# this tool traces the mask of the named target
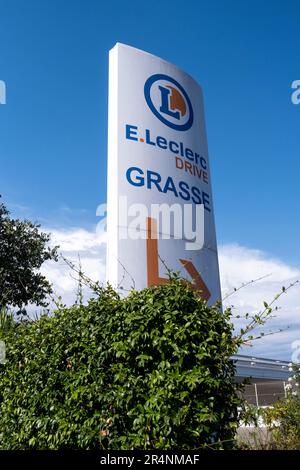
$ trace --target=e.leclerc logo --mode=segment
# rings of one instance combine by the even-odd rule
[[[175,130],[184,131],[189,130],[193,123],[193,111],[190,99],[182,86],[174,79],[168,75],[160,74],[156,74],[151,76],[146,80],[144,88],[144,93],[146,101],[150,109],[157,118],[166,125]]]

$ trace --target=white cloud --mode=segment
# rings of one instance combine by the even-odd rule
[[[103,284],[105,280],[106,246],[106,234],[94,231],[90,231],[80,228],[74,228],[66,230],[48,229],[46,231],[51,232],[51,245],[59,245],[59,251],[65,258],[78,267],[80,257],[81,268],[84,274],[94,281],[98,281]],[[70,268],[61,257],[58,262],[47,262],[42,266],[42,271],[52,284],[55,294],[62,297],[63,303],[70,305],[74,303],[78,287],[78,274]],[[85,286],[83,290],[85,301],[93,293]]]
[[[283,286],[287,287],[292,282],[300,278],[300,269],[290,266],[279,259],[273,258],[261,251],[247,248],[235,244],[219,246],[219,257],[221,281],[223,296],[245,283],[263,276],[270,275],[263,279],[247,286],[236,292],[225,301],[223,305],[234,305],[235,314],[258,312],[263,306],[263,301],[270,302]],[[247,354],[286,359],[290,360],[292,351],[291,346],[292,341],[300,338],[300,286],[297,285],[279,299],[278,304],[279,308],[276,318],[271,319],[264,330],[266,331],[284,328],[283,332],[255,341],[252,348],[245,348],[243,352]],[[83,272],[93,280],[105,283],[106,235],[79,228],[65,230],[49,230],[52,234],[52,243],[60,246],[60,250],[64,256],[72,262],[78,265],[78,255],[80,256]],[[56,293],[62,297],[64,303],[71,304],[75,301],[78,284],[75,273],[61,260],[57,263],[49,262],[44,265],[43,271],[52,283]],[[92,293],[86,288],[84,292],[86,300]],[[236,321],[236,328],[241,327],[241,321]],[[286,330],[287,325],[291,328]]]
[[[270,303],[276,294],[281,292],[282,286],[287,287],[300,278],[300,269],[291,266],[278,259],[270,257],[264,252],[236,245],[224,245],[219,248],[219,259],[223,297],[228,293],[239,287],[244,283],[266,276],[265,278],[241,289],[232,295],[224,302],[224,306],[233,305],[235,314],[256,313],[263,309],[263,301]],[[291,344],[294,340],[300,339],[300,285],[297,284],[281,296],[276,303],[279,308],[276,313],[276,317],[269,320],[264,328],[257,329],[256,333],[275,331],[283,328],[282,332],[254,341],[252,348],[244,348],[243,353],[291,360],[290,359],[292,353]],[[237,329],[242,326],[243,322],[239,320],[235,322]]]

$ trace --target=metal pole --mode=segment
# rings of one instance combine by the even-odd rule
[[[259,407],[258,397],[257,386],[255,382],[254,384],[255,393],[256,401],[256,406]]]

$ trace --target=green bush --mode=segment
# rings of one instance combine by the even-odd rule
[[[286,397],[275,403],[272,408],[265,409],[262,413],[263,418],[272,436],[271,444],[270,448],[277,450],[300,450],[300,399],[296,385],[300,383],[299,365],[295,364],[293,365],[294,375],[294,387],[290,383],[286,387]]]
[[[294,373],[291,381],[286,384],[286,397],[274,402],[272,406],[264,408],[259,408],[252,406],[248,406],[243,413],[243,421],[252,425],[252,431],[240,432],[237,442],[238,448],[242,450],[248,449],[255,450],[300,450],[300,398],[298,393],[298,389],[300,381],[300,369],[299,364],[294,364],[292,368]],[[245,412],[248,407],[247,413]]]
[[[40,231],[40,225],[26,220],[12,219],[8,210],[0,201],[0,308],[4,308],[8,306],[16,306],[22,311],[29,303],[45,307],[48,305],[47,298],[48,294],[52,291],[50,283],[39,271],[44,262],[48,260],[57,260],[57,247],[53,248],[48,247],[51,235]]]
[[[230,358],[237,350],[237,342],[232,333],[229,310],[221,314],[218,306],[208,307],[191,289],[175,279],[168,285],[132,292],[123,300],[110,288],[104,289],[99,297],[90,301],[88,305],[60,309],[51,316],[45,315],[34,321],[22,321],[6,332],[7,362],[0,367],[0,448],[5,449],[102,449],[193,449],[233,439],[238,422],[238,387],[234,382],[234,366]]]

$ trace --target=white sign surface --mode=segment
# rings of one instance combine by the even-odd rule
[[[221,299],[216,239],[211,184],[201,88],[190,76],[171,64],[153,55],[122,44],[117,44],[110,52],[109,69],[109,111],[107,227],[108,237],[107,260],[107,281],[125,292],[167,282],[167,269],[178,271],[200,291],[210,304]],[[166,223],[166,213],[172,213],[171,221],[175,221],[174,225]]]

